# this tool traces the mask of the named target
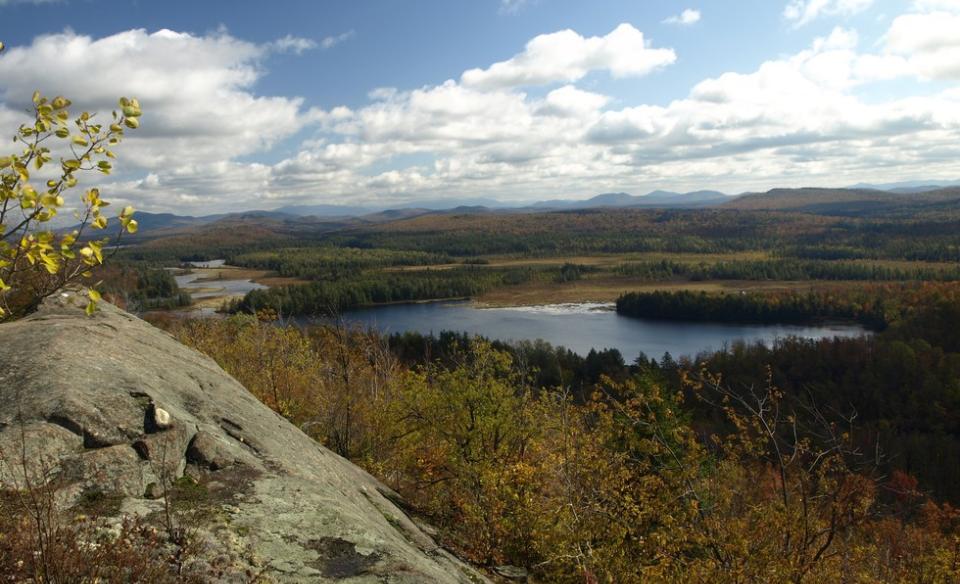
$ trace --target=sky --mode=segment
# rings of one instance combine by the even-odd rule
[[[475,0],[308,0],[240,1],[0,0],[0,119],[0,135],[12,135],[28,117],[32,91],[71,98],[74,108],[109,113],[120,96],[138,97],[144,112],[140,126],[117,150],[117,171],[110,177],[93,177],[109,199],[145,210],[197,214],[319,204],[395,207],[422,201],[470,204],[480,200],[522,203],[548,199],[581,199],[607,192],[719,190],[730,194],[771,188],[960,179],[960,0]]]

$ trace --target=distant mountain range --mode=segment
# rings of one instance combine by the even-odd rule
[[[960,206],[960,180],[947,185],[924,182],[876,185],[862,184],[847,188],[825,188],[775,189],[762,193],[727,195],[719,191],[705,190],[683,193],[659,190],[640,196],[622,192],[601,194],[584,200],[547,200],[531,204],[509,203],[486,199],[420,201],[393,208],[368,206],[330,205],[291,205],[272,210],[210,215],[195,217],[161,213],[138,212],[137,216],[142,236],[151,237],[157,230],[167,233],[215,223],[227,224],[261,219],[307,230],[313,225],[326,227],[383,223],[434,213],[498,213],[565,211],[604,208],[671,209],[724,208],[728,209],[796,211],[829,215],[864,216],[901,208]]]
[[[440,211],[469,206],[476,207],[499,208],[510,208],[520,206],[519,204],[505,203],[492,199],[479,198],[475,199],[443,200],[430,200],[416,201],[394,205],[379,206],[375,205],[363,206],[319,204],[313,205],[293,205],[277,208],[273,212],[299,216],[338,217],[357,217],[390,211],[408,211],[413,210]]]
[[[550,200],[536,203],[530,206],[535,209],[574,209],[616,207],[665,208],[693,208],[710,206],[725,201],[729,196],[717,191],[704,190],[687,193],[680,193],[658,190],[643,196],[636,196],[621,192],[601,194],[586,200]]]
[[[559,209],[576,209],[606,207],[649,207],[684,208],[708,206],[724,199],[728,196],[718,191],[705,190],[687,193],[680,193],[658,190],[642,196],[637,196],[622,192],[601,194],[585,200],[556,199],[533,203],[509,202],[481,198],[475,199],[437,200],[415,201],[391,207],[385,206],[359,206],[319,204],[315,205],[295,205],[280,207],[275,212],[300,216],[339,217],[357,217],[389,211],[403,211],[420,210],[424,212],[435,211],[449,211],[471,209],[534,209],[538,210]]]
[[[194,227],[226,220],[231,221],[240,219],[261,218],[292,221],[298,218],[313,218],[335,220],[357,219],[359,223],[378,223],[431,213],[475,213],[505,211],[539,211],[618,207],[657,208],[691,208],[711,206],[722,202],[729,197],[717,191],[698,191],[690,193],[678,193],[657,190],[644,196],[636,196],[625,193],[606,193],[584,200],[552,200],[530,204],[497,201],[492,199],[471,199],[418,201],[392,207],[337,205],[324,204],[310,205],[290,205],[267,211],[249,211],[234,213],[199,216],[183,216],[166,213],[137,212],[137,217],[141,232]]]

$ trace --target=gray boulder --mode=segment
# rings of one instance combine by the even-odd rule
[[[204,537],[206,555],[217,558],[224,580],[242,581],[247,573],[260,573],[269,582],[486,582],[481,574],[440,547],[387,497],[395,496],[372,476],[321,446],[264,405],[210,359],[141,320],[105,303],[93,317],[85,316],[76,297],[71,294],[48,300],[35,315],[0,326],[0,489],[22,488],[26,482],[55,482],[65,508],[94,492],[123,496],[119,513],[159,514],[165,492],[186,481],[194,490],[193,504],[206,510],[191,528]]]

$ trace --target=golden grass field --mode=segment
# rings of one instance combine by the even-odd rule
[[[769,254],[758,252],[752,252],[721,254],[692,254],[651,252],[647,253],[608,254],[581,256],[532,257],[487,256],[479,258],[487,262],[479,267],[542,267],[561,266],[568,263],[600,268],[608,267],[612,268],[622,264],[668,260],[686,263],[712,263],[737,260],[761,260],[770,258]],[[452,269],[472,264],[455,263],[386,268],[385,271],[415,271]]]

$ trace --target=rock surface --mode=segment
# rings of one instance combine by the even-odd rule
[[[207,554],[227,559],[223,580],[246,581],[243,574],[260,573],[267,582],[479,582],[485,577],[438,546],[388,498],[396,496],[367,473],[324,448],[262,404],[211,360],[143,321],[105,303],[93,317],[86,317],[72,295],[49,300],[37,313],[0,328],[0,488],[23,486],[25,467],[33,480],[56,480],[66,506],[93,492],[123,494],[122,512],[147,514],[161,510],[164,487],[182,476],[194,477],[203,486],[201,503],[214,511],[205,524],[193,526],[204,534]]]

